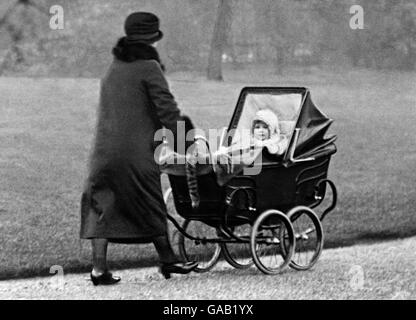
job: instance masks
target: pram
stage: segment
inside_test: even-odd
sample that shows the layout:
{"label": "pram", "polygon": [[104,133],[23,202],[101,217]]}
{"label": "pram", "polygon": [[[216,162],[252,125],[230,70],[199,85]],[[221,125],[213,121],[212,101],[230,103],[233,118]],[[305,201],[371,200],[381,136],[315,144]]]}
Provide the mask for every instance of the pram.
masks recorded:
{"label": "pram", "polygon": [[[257,110],[268,108],[277,114],[281,133],[287,136],[289,143],[284,155],[276,156],[263,149],[253,163],[229,170],[221,171],[216,163],[196,164],[194,175],[196,190],[191,190],[186,164],[176,164],[168,166],[161,166],[161,171],[168,175],[171,188],[165,194],[165,202],[172,194],[177,216],[168,213],[168,218],[179,232],[178,243],[180,255],[186,260],[195,260],[199,262],[196,272],[204,272],[213,268],[222,254],[225,260],[236,268],[249,268],[253,263],[265,274],[278,274],[288,265],[296,270],[308,270],[318,261],[323,248],[324,237],[321,221],[336,207],[337,193],[334,183],[327,178],[328,169],[331,156],[336,152],[335,144],[336,136],[324,137],[333,121],[321,112],[312,101],[309,89],[301,87],[244,87],[241,92],[231,120],[220,142],[223,148],[234,144],[242,138],[241,131],[250,127],[250,121]],[[323,203],[328,185],[331,190],[332,199],[319,217],[314,210]],[[198,206],[194,205],[192,192],[197,192]],[[185,220],[181,225],[177,222],[178,216]],[[209,151],[209,140],[200,138],[206,143]]]}

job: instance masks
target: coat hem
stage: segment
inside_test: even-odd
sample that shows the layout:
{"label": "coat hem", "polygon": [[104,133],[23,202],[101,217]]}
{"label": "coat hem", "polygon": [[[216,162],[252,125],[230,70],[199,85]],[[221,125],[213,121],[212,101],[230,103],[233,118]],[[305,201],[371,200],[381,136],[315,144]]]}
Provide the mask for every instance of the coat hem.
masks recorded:
{"label": "coat hem", "polygon": [[164,233],[160,233],[160,234],[141,236],[133,235],[135,236],[108,236],[104,235],[84,236],[80,236],[80,239],[84,240],[101,239],[106,239],[110,242],[113,243],[128,244],[132,244],[136,243],[140,244],[149,243],[153,243],[154,238],[165,235]]}

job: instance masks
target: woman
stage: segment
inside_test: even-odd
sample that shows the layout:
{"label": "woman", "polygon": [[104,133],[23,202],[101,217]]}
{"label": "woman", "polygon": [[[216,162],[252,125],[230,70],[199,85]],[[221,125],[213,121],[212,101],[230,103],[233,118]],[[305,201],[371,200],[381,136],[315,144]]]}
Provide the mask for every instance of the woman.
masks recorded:
{"label": "woman", "polygon": [[94,285],[107,285],[117,283],[121,279],[109,273],[106,259],[108,242],[127,243],[153,243],[160,257],[162,274],[168,279],[171,273],[189,273],[198,265],[194,262],[180,262],[174,253],[168,239],[167,228],[166,209],[161,191],[159,167],[154,160],[154,133],[163,126],[176,134],[177,122],[184,120],[169,89],[157,51],[153,46],[163,35],[159,28],[159,20],[153,13],[137,12],[128,16],[124,25],[126,36],[121,38],[113,49],[114,60],[101,84],[100,101],[95,141],[89,164],[89,172],[81,202],[81,239],[92,239],[93,267],[91,278]]}

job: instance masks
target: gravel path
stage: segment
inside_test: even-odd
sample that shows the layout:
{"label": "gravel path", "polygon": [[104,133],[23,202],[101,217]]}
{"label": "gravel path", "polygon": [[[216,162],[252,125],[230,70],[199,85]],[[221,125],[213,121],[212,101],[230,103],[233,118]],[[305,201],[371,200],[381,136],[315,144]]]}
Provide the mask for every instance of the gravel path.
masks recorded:
{"label": "gravel path", "polygon": [[231,300],[250,299],[416,299],[416,237],[407,239],[343,248],[325,250],[316,266],[311,271],[301,272],[289,269],[278,276],[265,276],[254,267],[247,270],[236,270],[222,261],[211,271],[203,274],[175,275],[168,282],[159,274],[156,267],[130,270],[117,271],[116,274],[122,276],[122,281],[118,285],[107,287],[94,287],[88,279],[89,274],[70,274],[63,276],[56,275],[51,277],[4,281],[0,281],[0,299],[138,299],[142,300],[157,299],[205,299],[227,299]]}

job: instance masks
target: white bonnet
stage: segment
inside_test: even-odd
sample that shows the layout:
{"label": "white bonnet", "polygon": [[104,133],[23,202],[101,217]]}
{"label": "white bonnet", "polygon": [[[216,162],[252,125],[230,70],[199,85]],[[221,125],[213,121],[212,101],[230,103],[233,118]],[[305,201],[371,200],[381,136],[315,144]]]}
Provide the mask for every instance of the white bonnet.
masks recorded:
{"label": "white bonnet", "polygon": [[261,121],[267,124],[270,130],[270,134],[272,135],[276,134],[280,134],[278,118],[276,114],[272,111],[269,109],[263,109],[258,111],[257,112],[254,118],[252,123],[254,124],[255,121]]}

